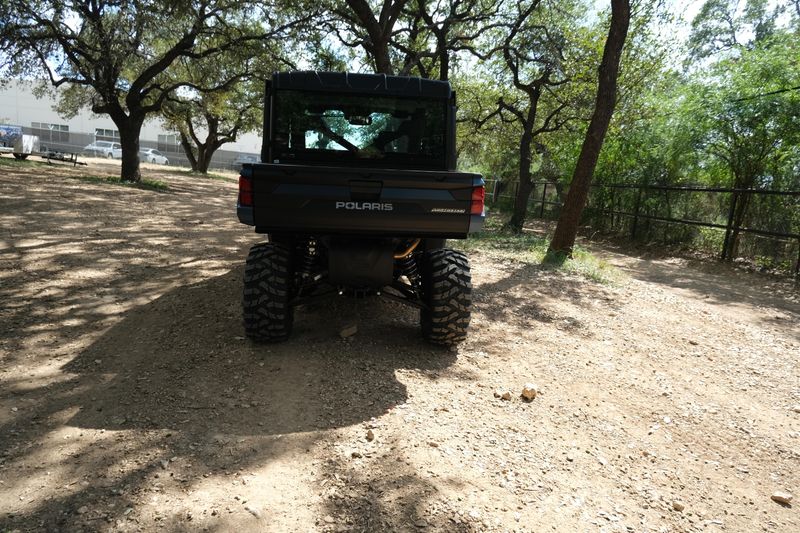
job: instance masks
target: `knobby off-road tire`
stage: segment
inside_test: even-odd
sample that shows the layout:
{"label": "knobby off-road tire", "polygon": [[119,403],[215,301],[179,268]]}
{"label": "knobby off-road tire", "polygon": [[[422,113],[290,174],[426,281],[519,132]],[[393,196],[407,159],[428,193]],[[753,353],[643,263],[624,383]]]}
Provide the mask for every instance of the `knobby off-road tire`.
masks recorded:
{"label": "knobby off-road tire", "polygon": [[447,249],[442,249],[424,253],[423,258],[423,297],[430,310],[421,310],[420,320],[424,338],[435,345],[452,346],[465,340],[470,320],[471,294],[472,289],[469,263],[467,258],[463,253]]}
{"label": "knobby off-road tire", "polygon": [[290,336],[293,320],[293,310],[290,304],[292,290],[293,270],[292,251],[280,245],[271,243],[261,243],[253,246],[250,250],[246,263],[244,278],[243,305],[243,316],[246,335],[253,340],[261,342],[276,342],[286,340]]}

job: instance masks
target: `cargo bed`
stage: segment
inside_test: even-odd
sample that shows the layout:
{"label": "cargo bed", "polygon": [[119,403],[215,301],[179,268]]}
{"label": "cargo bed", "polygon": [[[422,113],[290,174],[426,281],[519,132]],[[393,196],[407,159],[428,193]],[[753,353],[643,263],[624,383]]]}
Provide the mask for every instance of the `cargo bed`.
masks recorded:
{"label": "cargo bed", "polygon": [[[241,174],[245,189],[250,188],[251,199],[239,202],[238,215],[241,222],[254,226],[259,233],[278,233],[282,232],[335,235],[339,234],[368,236],[465,238],[471,231],[477,231],[483,223],[483,180],[479,174],[451,171],[354,168],[280,164],[244,164]],[[480,206],[475,208],[475,191],[480,191]]]}

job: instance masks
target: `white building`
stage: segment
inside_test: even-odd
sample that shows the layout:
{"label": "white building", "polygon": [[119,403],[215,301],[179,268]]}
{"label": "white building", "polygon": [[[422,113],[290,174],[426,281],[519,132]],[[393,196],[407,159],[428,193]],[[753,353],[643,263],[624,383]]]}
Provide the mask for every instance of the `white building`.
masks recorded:
{"label": "white building", "polygon": [[[92,114],[88,109],[81,110],[75,117],[69,119],[59,116],[55,109],[56,100],[52,95],[52,91],[40,99],[33,94],[33,85],[28,81],[10,80],[0,86],[0,124],[21,126],[26,133],[38,135],[42,146],[63,151],[79,152],[81,148],[96,140],[119,141],[119,134],[112,120],[108,116]],[[172,164],[189,165],[175,133],[164,129],[161,119],[155,118],[145,122],[140,135],[140,144],[142,148],[155,147],[166,154]],[[261,150],[261,136],[251,133],[240,135],[236,142],[225,144],[214,156],[213,167],[230,168],[234,160],[241,154],[258,155]]]}

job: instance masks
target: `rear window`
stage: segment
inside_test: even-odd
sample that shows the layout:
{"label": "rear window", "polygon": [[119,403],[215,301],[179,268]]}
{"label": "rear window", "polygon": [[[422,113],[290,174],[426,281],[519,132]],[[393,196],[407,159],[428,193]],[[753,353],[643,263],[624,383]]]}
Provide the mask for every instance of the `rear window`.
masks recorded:
{"label": "rear window", "polygon": [[283,163],[300,162],[327,162],[334,164],[361,162],[383,166],[396,164],[406,167],[444,167],[446,157],[446,128],[447,102],[441,99],[406,98],[386,96],[354,95],[286,90],[277,90],[273,102],[273,159]]}

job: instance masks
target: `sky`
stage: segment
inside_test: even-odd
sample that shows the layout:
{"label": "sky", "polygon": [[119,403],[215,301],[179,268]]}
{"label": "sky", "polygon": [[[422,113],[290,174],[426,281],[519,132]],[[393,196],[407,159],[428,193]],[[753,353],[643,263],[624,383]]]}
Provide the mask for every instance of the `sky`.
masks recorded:
{"label": "sky", "polygon": [[691,22],[697,14],[705,1],[687,0],[666,0],[666,4],[669,8],[671,13],[683,19],[674,25],[675,33],[684,43],[688,38],[691,27]]}

